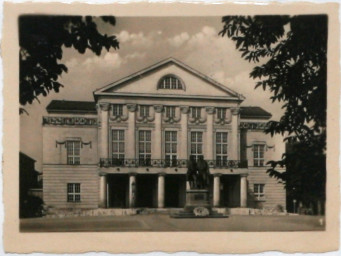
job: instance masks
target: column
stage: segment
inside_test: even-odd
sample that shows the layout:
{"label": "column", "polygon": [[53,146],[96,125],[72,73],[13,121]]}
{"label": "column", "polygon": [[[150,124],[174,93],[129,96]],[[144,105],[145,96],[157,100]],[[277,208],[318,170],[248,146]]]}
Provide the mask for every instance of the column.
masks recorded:
{"label": "column", "polygon": [[130,173],[129,180],[129,208],[133,208],[135,207],[136,197],[136,174],[134,173]]}
{"label": "column", "polygon": [[135,159],[136,157],[136,152],[135,154],[136,148],[135,137],[135,122],[137,105],[135,104],[127,104],[128,114],[128,128],[125,141],[127,142],[125,151],[126,153],[126,158],[129,159]]}
{"label": "column", "polygon": [[152,143],[154,146],[153,154],[152,158],[157,159],[161,159],[162,153],[162,149],[161,145],[162,141],[162,117],[163,105],[154,105],[155,115],[155,119],[154,124],[155,122],[155,128],[154,135]]}
{"label": "column", "polygon": [[187,106],[182,106],[180,107],[181,113],[181,139],[179,143],[180,143],[180,155],[179,159],[189,159],[188,154],[188,144],[187,146],[188,140],[188,119],[189,107]]}
{"label": "column", "polygon": [[206,107],[207,117],[207,122],[206,141],[206,154],[205,156],[206,160],[212,160],[214,159],[213,152],[214,145],[213,144],[213,121],[215,109],[214,107]]}
{"label": "column", "polygon": [[100,135],[100,141],[99,146],[100,144],[99,150],[100,158],[102,158],[107,159],[108,157],[109,150],[108,144],[109,140],[108,131],[109,131],[108,126],[108,111],[110,107],[110,104],[108,103],[100,103],[101,114],[100,115],[101,124]]}
{"label": "column", "polygon": [[239,151],[238,134],[239,116],[239,108],[234,108],[232,109],[231,110],[232,115],[231,126],[231,143],[230,150],[231,148],[230,160],[239,160]]}
{"label": "column", "polygon": [[240,207],[247,207],[247,174],[241,174],[240,181]]}
{"label": "column", "polygon": [[164,208],[165,194],[165,175],[164,173],[160,173],[158,177],[158,208]]}
{"label": "column", "polygon": [[107,178],[106,173],[100,173],[99,190],[99,208],[107,208]]}
{"label": "column", "polygon": [[221,174],[214,174],[213,195],[213,206],[215,207],[219,207],[220,205],[220,178]]}

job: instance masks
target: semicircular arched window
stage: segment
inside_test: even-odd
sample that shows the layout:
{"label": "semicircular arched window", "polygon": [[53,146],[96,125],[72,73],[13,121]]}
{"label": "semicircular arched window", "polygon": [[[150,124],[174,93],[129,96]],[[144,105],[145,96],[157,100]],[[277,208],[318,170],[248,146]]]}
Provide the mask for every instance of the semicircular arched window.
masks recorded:
{"label": "semicircular arched window", "polygon": [[163,77],[159,80],[158,87],[158,89],[178,89],[183,90],[184,88],[184,86],[181,80],[175,76],[173,75],[167,75]]}

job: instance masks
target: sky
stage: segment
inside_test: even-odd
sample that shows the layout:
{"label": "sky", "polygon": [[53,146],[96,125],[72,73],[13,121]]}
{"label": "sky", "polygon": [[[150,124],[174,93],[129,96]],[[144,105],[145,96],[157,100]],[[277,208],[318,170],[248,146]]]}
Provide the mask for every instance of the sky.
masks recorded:
{"label": "sky", "polygon": [[259,106],[273,114],[273,119],[278,120],[282,113],[281,105],[277,103],[273,104],[269,98],[271,93],[260,88],[254,89],[256,81],[249,78],[249,74],[255,64],[242,59],[232,40],[218,35],[223,26],[220,16],[190,17],[124,17],[116,16],[117,22],[115,27],[98,20],[98,28],[101,32],[117,36],[120,43],[120,50],[103,51],[99,57],[87,50],[83,55],[71,48],[63,49],[63,57],[61,61],[68,67],[68,72],[61,75],[60,81],[64,86],[59,93],[52,92],[46,97],[39,97],[40,103],[36,101],[31,105],[25,106],[25,110],[28,111],[29,115],[24,114],[20,116],[20,151],[36,160],[36,170],[42,171],[42,116],[47,114],[45,109],[48,103],[54,99],[93,101],[93,91],[169,57],[174,57],[189,66],[214,79],[229,88],[246,96],[242,106]]}

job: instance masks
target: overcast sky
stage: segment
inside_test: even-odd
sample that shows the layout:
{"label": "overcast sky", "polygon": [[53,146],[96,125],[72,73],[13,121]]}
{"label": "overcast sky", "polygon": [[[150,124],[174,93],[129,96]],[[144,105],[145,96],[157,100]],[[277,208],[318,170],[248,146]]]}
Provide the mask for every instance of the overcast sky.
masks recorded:
{"label": "overcast sky", "polygon": [[44,98],[40,98],[40,104],[36,101],[31,105],[24,108],[29,112],[28,116],[24,114],[20,116],[21,125],[20,143],[21,151],[36,160],[36,169],[41,172],[42,146],[42,116],[46,114],[45,107],[53,99],[78,100],[93,101],[93,91],[130,74],[169,57],[173,57],[212,78],[247,97],[242,106],[259,106],[272,113],[274,119],[278,119],[282,111],[279,104],[272,104],[269,98],[271,94],[260,89],[254,90],[255,81],[249,78],[249,74],[254,65],[242,59],[239,52],[235,48],[235,44],[229,39],[217,35],[222,28],[221,17],[190,17],[182,18],[178,17],[172,18],[157,17],[149,18],[117,17],[117,23],[115,27],[98,22],[100,31],[116,35],[120,43],[120,50],[102,51],[101,56],[97,56],[89,51],[82,55],[71,49],[65,49],[62,61],[69,69],[68,73],[64,73],[60,80],[65,87],[58,93],[52,93]]}

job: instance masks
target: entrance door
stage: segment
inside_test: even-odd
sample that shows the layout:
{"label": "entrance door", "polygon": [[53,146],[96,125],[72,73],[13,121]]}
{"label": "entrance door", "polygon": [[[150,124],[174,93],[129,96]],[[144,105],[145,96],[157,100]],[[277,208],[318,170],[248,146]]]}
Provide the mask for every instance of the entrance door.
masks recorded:
{"label": "entrance door", "polygon": [[165,207],[172,207],[174,208],[183,207],[185,203],[186,178],[185,175],[166,175],[165,180]]}
{"label": "entrance door", "polygon": [[137,191],[136,196],[136,206],[138,207],[142,207],[155,208],[157,204],[157,175],[149,174],[143,175],[145,174],[140,174],[135,178],[137,178],[136,187]]}
{"label": "entrance door", "polygon": [[117,174],[114,175],[108,175],[108,207],[111,208],[124,208],[128,207],[128,179],[129,179],[128,175]]}
{"label": "entrance door", "polygon": [[239,185],[240,176],[236,175],[225,175],[221,176],[221,206],[226,207],[239,207],[240,203],[240,183]]}

